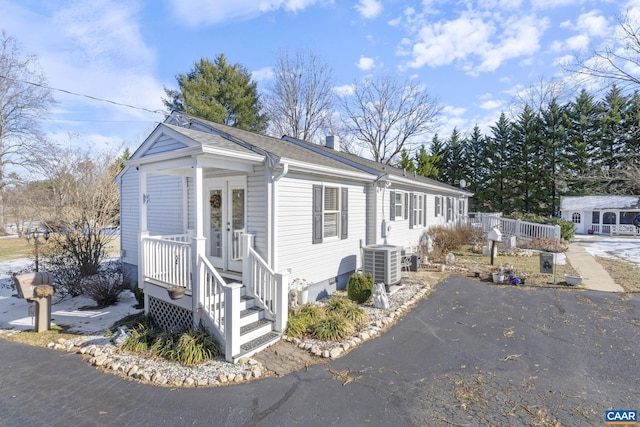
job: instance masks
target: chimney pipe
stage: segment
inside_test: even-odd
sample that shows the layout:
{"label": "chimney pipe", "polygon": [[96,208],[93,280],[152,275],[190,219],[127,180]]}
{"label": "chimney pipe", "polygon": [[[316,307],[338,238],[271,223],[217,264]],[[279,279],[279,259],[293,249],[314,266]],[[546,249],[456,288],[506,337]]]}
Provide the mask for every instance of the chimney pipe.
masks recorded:
{"label": "chimney pipe", "polygon": [[340,147],[339,138],[338,136],[330,135],[326,137],[326,147],[332,149],[336,151],[340,151]]}

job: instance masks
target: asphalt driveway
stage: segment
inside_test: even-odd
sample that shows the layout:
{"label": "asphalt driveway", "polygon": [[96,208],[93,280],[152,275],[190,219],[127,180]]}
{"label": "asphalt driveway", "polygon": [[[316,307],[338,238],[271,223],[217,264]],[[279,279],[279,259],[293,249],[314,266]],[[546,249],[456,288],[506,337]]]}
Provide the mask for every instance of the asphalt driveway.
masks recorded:
{"label": "asphalt driveway", "polygon": [[241,385],[203,389],[170,389],[139,384],[98,371],[77,356],[0,340],[0,426],[48,425],[93,425],[143,426],[176,425],[256,426],[291,425],[379,426],[522,425],[603,425],[606,409],[640,409],[640,297],[591,291],[494,286],[453,276],[438,285],[432,293],[386,333],[333,362],[317,364],[281,378],[269,378]]}

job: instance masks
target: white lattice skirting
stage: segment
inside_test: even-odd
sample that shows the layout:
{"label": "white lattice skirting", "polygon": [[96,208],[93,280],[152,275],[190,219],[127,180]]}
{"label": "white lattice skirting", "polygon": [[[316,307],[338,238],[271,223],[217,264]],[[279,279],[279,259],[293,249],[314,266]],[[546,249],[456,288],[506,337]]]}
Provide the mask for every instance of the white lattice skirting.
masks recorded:
{"label": "white lattice skirting", "polygon": [[158,326],[166,330],[188,330],[193,329],[193,323],[191,311],[185,309],[162,300],[149,296],[149,314]]}

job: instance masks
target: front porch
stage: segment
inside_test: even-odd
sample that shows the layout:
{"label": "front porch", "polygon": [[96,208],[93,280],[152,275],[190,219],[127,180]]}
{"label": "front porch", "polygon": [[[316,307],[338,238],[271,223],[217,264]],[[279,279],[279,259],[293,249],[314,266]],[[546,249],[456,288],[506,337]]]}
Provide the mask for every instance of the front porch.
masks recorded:
{"label": "front porch", "polygon": [[[285,329],[288,315],[288,275],[273,272],[253,248],[254,235],[245,233],[241,235],[242,281],[224,278],[203,253],[204,241],[188,234],[181,235],[153,236],[143,233],[140,240],[140,255],[139,282],[145,293],[145,312],[153,317],[160,326],[168,329],[197,327],[201,322],[223,347],[226,360],[232,362],[255,353],[278,340]],[[173,288],[184,288],[184,296],[178,299],[171,299],[168,290]]]}

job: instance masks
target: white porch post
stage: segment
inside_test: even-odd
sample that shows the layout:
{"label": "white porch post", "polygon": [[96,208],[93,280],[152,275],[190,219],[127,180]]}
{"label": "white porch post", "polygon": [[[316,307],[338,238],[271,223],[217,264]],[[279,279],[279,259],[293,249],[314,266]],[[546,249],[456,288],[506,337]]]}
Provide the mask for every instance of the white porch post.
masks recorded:
{"label": "white porch post", "polygon": [[254,242],[254,234],[245,233],[241,235],[242,243],[242,276],[243,284],[249,289],[254,290],[253,275],[252,266],[251,261],[249,257],[249,248],[253,248]]}
{"label": "white porch post", "polygon": [[[145,285],[144,278],[144,274],[146,266],[145,253],[143,245],[143,239],[149,236],[149,232],[147,229],[147,204],[149,200],[147,194],[147,174],[143,171],[139,171],[139,210],[138,256],[138,287],[144,289]],[[148,304],[148,298],[145,293],[145,311],[147,310]]]}
{"label": "white porch post", "polygon": [[276,293],[275,310],[276,314],[275,323],[275,330],[279,332],[284,332],[287,326],[288,312],[289,277],[289,273],[282,273],[284,274],[276,273]]}
{"label": "white porch post", "polygon": [[229,362],[233,362],[233,357],[240,353],[240,312],[239,308],[240,302],[242,284],[238,283],[232,283],[224,286],[225,300],[224,310],[225,312],[224,322],[225,344],[225,359]]}
{"label": "white porch post", "polygon": [[205,249],[206,240],[204,236],[204,207],[203,176],[202,166],[198,164],[194,166],[194,187],[195,209],[195,232],[192,236],[191,248],[192,258],[191,262],[192,264],[192,301],[193,323],[194,327],[197,327],[200,321],[200,305],[202,285],[200,265],[199,258],[205,256]]}

